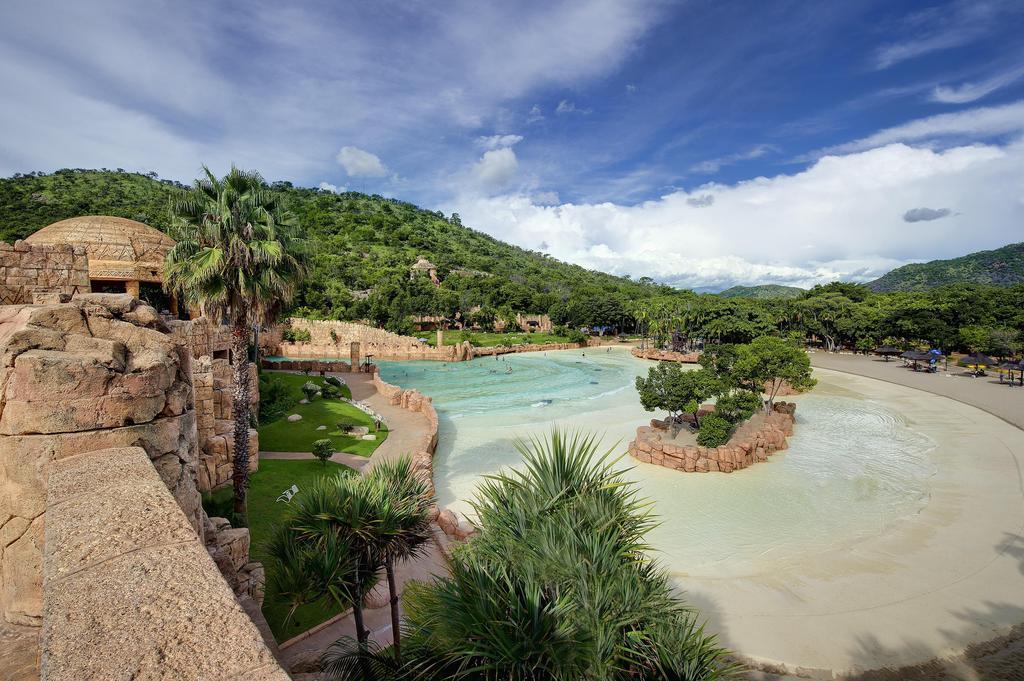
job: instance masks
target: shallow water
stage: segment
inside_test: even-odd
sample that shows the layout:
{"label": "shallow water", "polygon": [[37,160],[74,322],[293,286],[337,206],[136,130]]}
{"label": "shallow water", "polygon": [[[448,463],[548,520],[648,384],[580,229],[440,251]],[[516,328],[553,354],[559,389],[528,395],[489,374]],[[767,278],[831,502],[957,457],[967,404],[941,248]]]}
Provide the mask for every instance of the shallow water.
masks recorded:
{"label": "shallow water", "polygon": [[[797,425],[788,450],[773,456],[769,461],[732,474],[687,474],[623,458],[621,464],[649,500],[662,524],[649,535],[664,564],[676,575],[723,576],[754,575],[766,569],[767,564],[799,560],[809,553],[851,546],[863,539],[884,533],[892,524],[921,510],[928,498],[928,481],[935,471],[928,454],[934,443],[914,430],[899,415],[840,385],[842,379],[830,379],[798,399]],[[544,433],[554,425],[603,433],[606,445],[623,453],[636,428],[654,416],[641,408],[632,382],[651,365],[618,348],[510,355],[461,363],[413,362],[381,363],[382,378],[391,383],[417,389],[432,397],[440,418],[440,443],[433,467],[439,503],[465,512],[480,476],[521,461],[513,445],[515,438]]]}

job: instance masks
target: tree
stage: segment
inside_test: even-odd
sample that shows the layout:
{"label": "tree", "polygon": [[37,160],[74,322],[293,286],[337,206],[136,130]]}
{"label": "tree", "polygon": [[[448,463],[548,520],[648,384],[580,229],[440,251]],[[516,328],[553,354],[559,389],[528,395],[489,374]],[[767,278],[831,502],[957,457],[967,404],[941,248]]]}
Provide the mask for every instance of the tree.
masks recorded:
{"label": "tree", "polygon": [[748,389],[761,394],[767,390],[768,398],[765,404],[766,410],[770,411],[776,395],[784,382],[788,382],[794,389],[808,389],[817,383],[812,377],[809,358],[805,352],[790,342],[774,336],[764,336],[754,340],[748,345],[740,346],[732,371],[737,381]]}
{"label": "tree", "polygon": [[312,444],[312,453],[325,467],[327,462],[335,452],[333,442],[328,438],[315,440]]}
{"label": "tree", "polygon": [[636,387],[639,393],[642,406],[648,411],[659,409],[668,411],[673,434],[677,432],[678,414],[683,413],[693,414],[695,424],[699,426],[697,419],[697,412],[702,402],[719,392],[720,384],[713,374],[706,369],[694,370],[685,370],[676,362],[661,362],[648,370],[648,377],[636,377]]}
{"label": "tree", "polygon": [[215,321],[229,323],[232,334],[231,361],[234,381],[233,404],[233,480],[235,513],[245,517],[249,467],[250,383],[249,339],[252,326],[273,324],[293,295],[303,268],[300,242],[293,237],[294,219],[282,209],[278,197],[257,173],[233,169],[221,180],[204,167],[205,178],[196,181],[192,188],[172,203],[170,235],[177,243],[168,253],[164,269],[164,286],[167,291],[177,293],[184,304],[199,307]]}

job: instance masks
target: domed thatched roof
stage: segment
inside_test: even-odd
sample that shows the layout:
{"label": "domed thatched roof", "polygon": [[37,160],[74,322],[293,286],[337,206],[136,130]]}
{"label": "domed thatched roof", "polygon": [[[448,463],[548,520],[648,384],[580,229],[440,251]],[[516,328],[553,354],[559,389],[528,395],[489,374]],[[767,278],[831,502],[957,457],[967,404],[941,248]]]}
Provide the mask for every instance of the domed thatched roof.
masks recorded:
{"label": "domed thatched roof", "polygon": [[89,279],[132,280],[160,282],[164,258],[175,242],[163,233],[143,223],[124,218],[108,216],[81,216],[60,221],[45,227],[24,239],[31,244],[66,244],[85,247],[89,262]]}

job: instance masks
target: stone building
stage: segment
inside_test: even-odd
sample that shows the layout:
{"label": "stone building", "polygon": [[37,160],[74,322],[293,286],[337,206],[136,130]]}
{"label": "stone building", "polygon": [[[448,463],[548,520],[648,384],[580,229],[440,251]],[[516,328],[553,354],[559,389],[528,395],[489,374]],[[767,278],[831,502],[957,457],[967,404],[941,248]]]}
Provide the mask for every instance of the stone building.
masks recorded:
{"label": "stone building", "polygon": [[83,247],[87,258],[89,291],[100,293],[126,293],[146,301],[162,312],[177,314],[177,307],[173,297],[163,292],[161,285],[164,259],[175,243],[170,237],[143,223],[124,218],[108,216],[80,216],[59,221],[41,229],[26,238],[25,243],[32,245]]}

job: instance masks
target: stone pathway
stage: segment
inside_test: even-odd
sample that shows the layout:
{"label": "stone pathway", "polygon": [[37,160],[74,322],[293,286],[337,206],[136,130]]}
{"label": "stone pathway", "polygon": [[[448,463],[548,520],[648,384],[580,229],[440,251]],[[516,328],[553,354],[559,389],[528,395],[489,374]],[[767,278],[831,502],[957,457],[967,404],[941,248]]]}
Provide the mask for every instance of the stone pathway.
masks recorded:
{"label": "stone pathway", "polygon": [[[369,463],[370,458],[363,456],[342,452],[336,452],[329,460],[360,471]],[[311,452],[290,452],[260,451],[259,456],[262,459],[294,460],[311,459],[315,458]]]}

